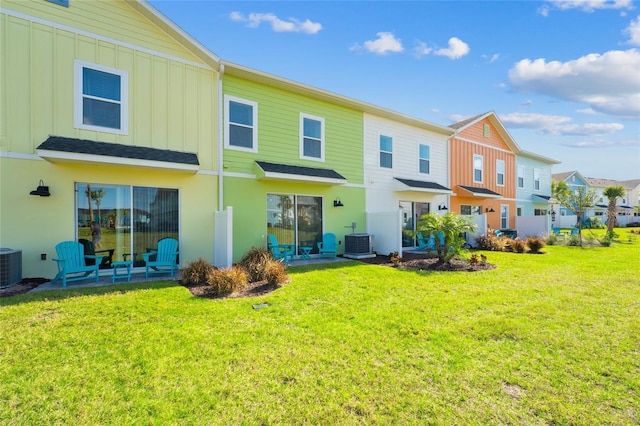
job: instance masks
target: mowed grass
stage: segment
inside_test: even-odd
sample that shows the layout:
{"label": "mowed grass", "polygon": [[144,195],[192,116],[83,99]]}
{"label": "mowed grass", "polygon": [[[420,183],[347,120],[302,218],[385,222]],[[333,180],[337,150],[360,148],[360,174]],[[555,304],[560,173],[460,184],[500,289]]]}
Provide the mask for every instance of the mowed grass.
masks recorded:
{"label": "mowed grass", "polygon": [[[171,282],[163,282],[30,294],[0,300],[0,424],[8,424],[410,424],[518,424],[627,425],[640,424],[640,245],[637,240],[606,248],[546,247],[543,255],[485,252],[489,262],[499,265],[496,270],[471,273],[440,273],[412,272],[354,262],[323,267],[290,268],[291,283],[268,296],[251,299],[205,300],[192,297],[188,290]],[[270,306],[257,310],[251,307],[264,301]]]}

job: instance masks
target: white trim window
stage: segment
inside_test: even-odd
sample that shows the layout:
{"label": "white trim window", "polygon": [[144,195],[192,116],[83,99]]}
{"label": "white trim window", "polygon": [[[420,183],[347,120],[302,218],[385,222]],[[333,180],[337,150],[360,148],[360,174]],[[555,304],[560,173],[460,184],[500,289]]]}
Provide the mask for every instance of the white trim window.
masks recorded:
{"label": "white trim window", "polygon": [[251,152],[258,152],[258,142],[257,131],[258,119],[257,115],[258,103],[232,96],[225,95],[225,110],[224,115],[225,141],[224,139],[225,148]]}
{"label": "white trim window", "polygon": [[423,144],[419,144],[419,174],[430,174],[430,146]]}
{"label": "white trim window", "polygon": [[389,136],[381,135],[379,137],[379,164],[381,168],[393,169],[393,138]]}
{"label": "white trim window", "polygon": [[128,72],[78,60],[74,60],[74,128],[121,134],[128,134]]}
{"label": "white trim window", "polygon": [[324,150],[325,144],[324,140],[325,130],[325,123],[324,118],[301,113],[300,114],[300,158],[317,161],[324,161]]}
{"label": "white trim window", "polygon": [[525,166],[523,165],[518,165],[517,172],[517,187],[521,189],[523,189],[525,184]]}
{"label": "white trim window", "polygon": [[505,182],[505,164],[504,160],[496,160],[496,184],[499,186],[504,186]]}
{"label": "white trim window", "polygon": [[540,169],[536,168],[534,168],[533,173],[534,179],[533,177],[534,183],[534,189],[535,191],[539,191],[540,189]]}
{"label": "white trim window", "polygon": [[483,156],[479,155],[474,155],[473,158],[473,182],[476,183],[483,183]]}
{"label": "white trim window", "polygon": [[501,229],[508,229],[509,227],[509,206],[507,205],[502,204],[500,207],[500,223]]}

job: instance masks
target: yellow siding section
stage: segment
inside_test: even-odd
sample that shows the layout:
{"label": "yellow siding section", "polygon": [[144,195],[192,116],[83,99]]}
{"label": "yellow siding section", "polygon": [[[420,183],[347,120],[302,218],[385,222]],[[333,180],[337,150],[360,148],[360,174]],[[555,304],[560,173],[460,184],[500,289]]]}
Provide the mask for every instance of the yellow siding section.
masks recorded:
{"label": "yellow siding section", "polygon": [[194,55],[126,3],[119,0],[98,1],[74,0],[69,0],[69,8],[41,0],[2,0],[2,7],[14,11],[29,15],[39,19],[56,22],[62,25],[121,41],[189,60],[200,62]]}
{"label": "yellow siding section", "polygon": [[[216,170],[218,73],[204,65],[200,66],[76,34],[23,19],[2,14],[0,18],[2,47],[2,93],[0,104],[0,150],[25,154],[35,154],[36,147],[50,135],[198,153],[201,169]],[[129,131],[127,135],[74,128],[74,60],[81,60],[128,72]],[[48,8],[49,2],[39,1],[43,4]],[[85,2],[90,3],[118,3],[114,2]],[[130,9],[120,3],[119,8]]]}

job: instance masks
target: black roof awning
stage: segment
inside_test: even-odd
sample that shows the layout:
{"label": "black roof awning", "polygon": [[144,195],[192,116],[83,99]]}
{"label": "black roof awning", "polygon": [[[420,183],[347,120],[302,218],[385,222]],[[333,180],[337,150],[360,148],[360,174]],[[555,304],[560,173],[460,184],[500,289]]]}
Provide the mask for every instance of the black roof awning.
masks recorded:
{"label": "black roof awning", "polygon": [[53,162],[73,162],[111,164],[167,169],[173,169],[178,171],[197,172],[199,168],[198,154],[193,153],[153,148],[128,145],[54,136],[50,137],[36,148],[39,156]]}
{"label": "black roof awning", "polygon": [[260,161],[256,161],[256,175],[258,179],[301,181],[312,183],[336,185],[347,184],[347,179],[334,170],[330,169],[317,168],[282,164]]}
{"label": "black roof awning", "polygon": [[475,197],[482,198],[503,198],[503,196],[498,193],[485,188],[468,186],[458,185],[459,188]]}
{"label": "black roof awning", "polygon": [[434,182],[409,179],[394,177],[395,191],[414,191],[431,193],[444,194],[453,194],[452,190],[444,186]]}

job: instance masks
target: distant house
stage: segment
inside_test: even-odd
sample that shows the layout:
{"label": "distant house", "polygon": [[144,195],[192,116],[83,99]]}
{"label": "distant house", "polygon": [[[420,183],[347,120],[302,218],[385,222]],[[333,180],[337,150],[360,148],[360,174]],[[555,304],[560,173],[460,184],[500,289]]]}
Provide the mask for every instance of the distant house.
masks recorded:
{"label": "distant house", "polygon": [[[601,223],[607,223],[608,218],[607,213],[609,201],[607,197],[603,193],[606,188],[612,186],[620,186],[624,188],[625,193],[622,197],[617,199],[616,204],[616,214],[619,225],[625,225],[633,220],[634,214],[634,187],[628,186],[633,185],[634,181],[628,181],[629,183],[609,179],[586,177],[585,178],[591,189],[594,189],[598,196],[598,203],[593,208],[589,209],[588,214],[589,218],[595,217],[599,219]],[[637,204],[637,197],[635,201]]]}

